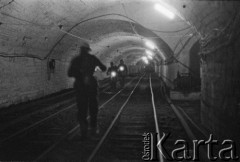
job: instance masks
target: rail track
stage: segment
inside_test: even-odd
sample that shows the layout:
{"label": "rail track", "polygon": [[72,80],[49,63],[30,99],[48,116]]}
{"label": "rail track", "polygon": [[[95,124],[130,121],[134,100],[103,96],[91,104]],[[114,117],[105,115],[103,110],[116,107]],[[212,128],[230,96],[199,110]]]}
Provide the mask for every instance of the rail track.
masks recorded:
{"label": "rail track", "polygon": [[[73,97],[74,93],[73,91],[67,91],[67,93],[60,94],[55,98],[46,99],[46,103],[44,105],[37,102],[37,105],[43,109],[37,110],[35,109],[31,111],[26,109],[30,109],[30,105],[22,111],[26,110],[24,114],[23,112],[20,117],[14,119],[11,117],[17,114],[11,115],[6,113],[7,116],[6,119],[10,118],[12,120],[7,120],[8,122],[4,123],[0,129],[0,160],[31,160],[39,155],[39,151],[41,152],[47,148],[57,139],[65,133],[72,124],[77,123],[75,120],[70,120],[66,117],[73,116],[77,111],[73,109],[76,105]],[[105,91],[110,88],[106,83],[105,86],[100,88],[100,93]],[[101,96],[105,96],[101,99],[105,100],[110,95],[105,95],[102,93]],[[36,105],[32,103],[31,106]],[[67,123],[64,125],[60,123]],[[53,103],[52,105],[49,103]],[[50,106],[46,106],[49,104]],[[45,106],[46,108],[42,108]],[[49,131],[42,131],[47,130]]]}
{"label": "rail track", "polygon": [[[60,144],[61,142],[65,140],[65,141],[69,142],[68,140],[73,138],[74,136],[78,135],[78,130],[79,126],[77,123],[76,125],[57,141],[49,147],[43,152],[37,156],[37,158],[33,161],[53,161],[52,159],[48,159],[47,153],[48,154],[53,150],[54,150],[56,146]],[[130,89],[132,89],[132,82],[134,86],[135,82],[137,82],[138,83],[141,78],[139,80],[135,78],[132,80],[127,84],[126,85],[124,89],[122,89],[116,93],[108,100],[102,104],[99,108],[100,112],[105,110],[107,105],[111,105],[113,103],[117,103],[121,102],[128,96],[129,90]]]}
{"label": "rail track", "polygon": [[[34,115],[43,113],[49,111],[51,111],[61,106],[66,106],[66,104],[72,103],[75,99],[71,97],[75,94],[73,89],[68,89],[48,96],[43,98],[28,102],[29,103],[23,103],[16,106],[12,106],[8,108],[2,109],[0,111],[0,132],[9,127],[22,121],[26,120],[30,117]],[[107,85],[107,81],[103,81],[100,88],[99,87],[100,93],[105,91],[109,89],[110,87],[108,83]]]}
{"label": "rail track", "polygon": [[[192,139],[195,137],[182,115],[172,107],[173,105],[167,96],[163,96],[164,93],[160,91],[161,87],[159,87],[159,80],[155,78],[151,79],[151,76],[149,79],[149,86],[146,85],[148,79],[144,78],[141,85],[137,88],[135,88],[121,107],[102,137],[93,149],[91,154],[88,157],[86,161],[90,162],[93,161],[130,161],[157,160],[161,162],[167,161],[179,160],[182,155],[178,153],[172,155],[177,140],[181,139],[190,144]],[[144,150],[146,144],[143,137],[145,135],[151,137],[152,142],[151,143],[150,150]],[[166,134],[168,138],[166,143],[157,146],[157,142],[161,140]],[[189,148],[188,152],[189,156],[193,151]],[[191,161],[188,159],[183,159],[180,161]],[[150,151],[146,154],[143,153],[147,151]]]}
{"label": "rail track", "polygon": [[[16,136],[22,133],[27,131],[32,128],[63,112],[73,107],[74,100],[76,100],[71,96],[75,95],[73,90],[69,90],[64,93],[59,94],[55,97],[52,96],[43,100],[39,100],[35,103],[31,103],[27,105],[24,109],[22,106],[20,110],[17,109],[16,112],[12,112],[2,113],[1,115],[1,119],[2,121],[0,125],[0,144],[6,141],[11,139]],[[108,85],[106,85],[100,88],[100,93],[110,88]],[[8,136],[4,135],[7,134]]]}
{"label": "rail track", "polygon": [[[85,141],[81,141],[77,138],[79,126],[76,121],[69,120],[69,116],[73,116],[77,113],[69,107],[64,108],[59,114],[51,114],[52,116],[47,119],[41,119],[48,121],[34,125],[29,129],[11,137],[6,133],[8,139],[2,142],[0,141],[1,145],[0,160],[6,160],[49,161],[114,161],[118,160],[129,161],[141,161],[145,158],[154,159],[162,162],[171,161],[171,154],[176,146],[175,142],[180,139],[184,140],[188,143],[192,143],[192,139],[197,138],[194,133],[198,132],[205,133],[198,128],[196,123],[189,125],[190,118],[180,110],[179,106],[175,106],[165,93],[159,78],[158,77],[142,77],[138,80],[135,79],[129,82],[125,89],[120,90],[100,105],[99,118],[100,134]],[[153,140],[149,157],[145,154],[147,150],[144,149],[146,144],[143,141],[143,135],[150,135]],[[168,134],[165,144],[157,146],[157,142]],[[191,148],[186,152],[190,155],[193,151]],[[180,154],[173,154],[177,157],[183,156]]]}

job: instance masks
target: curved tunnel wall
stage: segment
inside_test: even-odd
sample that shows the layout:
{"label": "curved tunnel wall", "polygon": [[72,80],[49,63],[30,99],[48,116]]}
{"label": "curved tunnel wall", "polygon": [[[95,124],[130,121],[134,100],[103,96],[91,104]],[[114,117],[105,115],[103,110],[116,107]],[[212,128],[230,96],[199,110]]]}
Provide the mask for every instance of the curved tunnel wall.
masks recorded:
{"label": "curved tunnel wall", "polygon": [[[240,101],[238,96],[240,91],[239,86],[240,77],[239,74],[239,29],[237,29],[239,25],[239,2],[233,1],[229,3],[222,1],[218,1],[210,5],[210,2],[206,2],[215,12],[214,16],[204,19],[202,22],[205,26],[196,25],[199,31],[202,35],[201,41],[202,83],[202,122],[209,127],[212,132],[218,136],[228,138],[230,137],[236,139],[240,133],[237,128],[239,124],[239,108],[238,104]],[[201,13],[206,14],[208,13]]]}
{"label": "curved tunnel wall", "polygon": [[[10,51],[1,53],[8,58],[2,60],[3,64],[8,64],[8,59],[13,60],[9,68],[3,66],[4,71],[2,72],[2,76],[7,79],[2,79],[2,89],[7,89],[2,91],[2,96],[1,105],[4,106],[25,101],[36,98],[64,89],[71,87],[73,80],[68,78],[66,74],[71,58],[75,56],[78,52],[79,44],[79,39],[74,37],[71,35],[65,35],[64,37],[60,35],[55,44],[46,45],[38,44],[38,48],[33,48],[32,44],[34,43],[30,37],[28,38],[23,37],[26,43],[18,47],[26,50],[24,51],[20,50],[21,53],[14,54],[20,57],[11,57],[12,53]],[[96,21],[91,21],[78,26],[71,31],[71,34],[76,35],[80,38],[92,40],[93,43],[93,54],[96,54],[107,65],[115,57],[112,53],[117,47],[121,49],[121,42],[123,42],[122,48],[126,48],[123,44],[129,44],[127,40],[132,37],[132,42],[136,44],[129,47],[141,46],[141,38],[134,36],[130,23],[120,20],[100,20]],[[56,68],[54,73],[49,72],[48,65],[48,59],[55,59],[56,61]],[[138,27],[139,32],[146,36],[157,36],[153,33],[148,31],[141,27]],[[157,41],[166,52],[169,53],[170,49],[166,43],[159,39]],[[47,52],[33,54],[28,52],[32,50],[42,50],[40,48],[46,47],[50,51],[44,50]],[[8,48],[12,48],[10,44],[6,45],[2,45]],[[20,82],[17,80],[25,80],[24,79],[29,81]],[[112,36],[116,41],[110,41]],[[97,52],[94,48],[100,49]],[[22,64],[22,62],[27,62],[26,64]],[[17,53],[19,50],[14,49]],[[123,34],[125,37],[120,36]],[[103,40],[107,40],[107,43]],[[44,57],[48,55],[48,58]],[[40,62],[37,64],[34,62]]]}

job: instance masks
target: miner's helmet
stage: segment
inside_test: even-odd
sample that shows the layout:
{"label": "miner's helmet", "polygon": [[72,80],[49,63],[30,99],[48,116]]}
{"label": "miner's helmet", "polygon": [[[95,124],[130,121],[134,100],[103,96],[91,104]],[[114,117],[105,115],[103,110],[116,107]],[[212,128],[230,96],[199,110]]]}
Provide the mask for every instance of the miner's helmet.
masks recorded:
{"label": "miner's helmet", "polygon": [[83,42],[85,43],[82,43],[81,48],[84,48],[89,50],[90,52],[91,50],[90,46],[87,42]]}

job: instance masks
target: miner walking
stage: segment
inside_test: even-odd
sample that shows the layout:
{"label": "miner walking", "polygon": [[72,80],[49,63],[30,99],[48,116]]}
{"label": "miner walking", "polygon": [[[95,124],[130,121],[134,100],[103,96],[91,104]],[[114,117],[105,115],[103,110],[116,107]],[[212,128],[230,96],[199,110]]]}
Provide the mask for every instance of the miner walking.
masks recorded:
{"label": "miner walking", "polygon": [[71,62],[68,72],[68,76],[71,77],[75,77],[74,88],[76,92],[76,98],[78,110],[78,118],[80,126],[81,134],[81,139],[85,139],[87,136],[88,126],[87,116],[89,111],[90,119],[90,125],[91,133],[94,134],[97,132],[97,123],[98,105],[98,101],[97,97],[98,93],[98,86],[96,78],[93,75],[96,68],[97,67],[99,67],[102,71],[106,71],[106,67],[98,58],[93,55],[90,54],[91,49],[88,43],[83,43],[80,48],[79,55],[74,58]]}

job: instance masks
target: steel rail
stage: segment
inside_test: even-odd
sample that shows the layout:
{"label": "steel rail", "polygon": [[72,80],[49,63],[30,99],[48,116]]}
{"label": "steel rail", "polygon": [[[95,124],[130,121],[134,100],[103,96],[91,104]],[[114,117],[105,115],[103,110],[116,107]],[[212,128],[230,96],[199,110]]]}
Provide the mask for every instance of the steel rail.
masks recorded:
{"label": "steel rail", "polygon": [[183,117],[175,106],[167,95],[165,93],[165,97],[168,103],[171,107],[177,117],[185,130],[187,134],[190,138],[191,139],[196,139],[196,137],[190,128],[190,127]]}
{"label": "steel rail", "polygon": [[68,107],[61,110],[43,119],[38,121],[38,122],[32,124],[22,129],[7,137],[1,140],[0,141],[0,145],[5,142],[9,140],[10,140],[18,135],[23,134],[21,133],[25,132],[30,129],[39,125],[55,116],[65,111],[70,109],[74,106],[76,105],[74,104],[73,104],[69,106]]}
{"label": "steel rail", "polygon": [[13,120],[6,124],[2,126],[1,125],[0,132],[1,132],[6,129],[13,125],[23,121],[34,115],[36,115],[36,114],[45,112],[49,110],[55,109],[64,104],[66,104],[73,99],[68,99],[70,100],[60,102],[49,107],[48,107],[38,110],[32,112],[22,116],[14,120]]}
{"label": "steel rail", "polygon": [[205,131],[201,128],[190,118],[188,114],[186,114],[186,112],[179,106],[176,107],[176,108],[181,111],[183,115],[187,118],[194,127],[198,129],[198,131],[200,131],[205,137],[207,140],[209,138],[206,131]]}
{"label": "steel rail", "polygon": [[[5,142],[10,140],[18,135],[23,133],[30,129],[35,127],[50,119],[58,114],[63,112],[72,108],[77,104],[75,103],[68,106],[69,107],[60,110],[55,113],[50,115],[45,118],[38,121],[22,129],[7,137],[0,140],[0,145]],[[0,131],[2,131],[8,127],[17,123],[23,121],[31,116],[41,112],[43,111],[44,112],[51,109],[55,109],[57,107],[58,107],[66,103],[72,99],[68,99],[70,100],[66,101],[56,104],[56,106],[54,106],[54,108],[47,108],[42,110],[38,110],[26,115],[25,115],[22,117],[10,122],[10,123],[5,126],[4,125],[1,129],[0,127]],[[73,91],[71,91],[64,94],[60,95],[63,96],[70,94],[68,93],[73,93]],[[103,90],[105,90],[110,87],[107,87]],[[122,88],[121,92],[123,90]],[[58,97],[60,97],[59,95]]]}
{"label": "steel rail", "polygon": [[125,107],[132,95],[139,84],[143,77],[143,75],[139,80],[134,88],[129,95],[127,99],[123,104],[119,110],[115,117],[106,131],[103,136],[100,140],[91,154],[87,160],[87,162],[91,162],[95,156],[96,154],[99,150],[109,134],[116,122],[122,112],[123,108]]}
{"label": "steel rail", "polygon": [[[184,129],[187,134],[189,138],[189,139],[193,140],[197,140],[197,138],[193,132],[189,125],[181,114],[179,110],[179,109],[176,108],[176,107],[171,100],[167,95],[166,93],[164,95],[167,102],[169,104],[173,111],[175,115],[176,115]],[[200,149],[200,153],[202,154],[206,154],[207,151],[204,149],[205,150]],[[203,160],[207,160],[206,157],[203,157]],[[167,91],[165,90],[163,91],[165,92]],[[204,136],[206,135],[204,134],[203,134]],[[197,126],[196,128],[198,129]],[[165,89],[165,87],[163,88]],[[193,126],[195,126],[194,124]]]}
{"label": "steel rail", "polygon": [[[152,85],[151,74],[149,78],[150,86],[151,96],[153,111],[154,115],[155,127],[157,135],[158,142],[159,140],[160,142],[160,132],[159,128],[157,115],[156,110],[155,104],[154,95],[152,87]],[[161,148],[157,149],[159,150],[158,152],[159,156],[159,160],[160,162],[164,162],[163,158],[163,154],[161,150],[162,150],[161,145],[157,146]]]}
{"label": "steel rail", "polygon": [[[122,89],[115,94],[109,99],[105,102],[99,107],[99,110],[103,108],[104,108],[104,106],[114,99],[114,98],[122,92],[126,87],[132,83],[135,78],[133,79],[126,84],[125,88]],[[73,129],[76,128],[76,129],[79,128],[79,123],[78,125],[73,128]],[[74,134],[74,131],[71,136],[73,136],[77,134]],[[91,117],[88,115],[87,119],[88,119]],[[71,139],[70,137],[69,139]],[[78,132],[75,132],[76,133]]]}
{"label": "steel rail", "polygon": [[[73,99],[68,99],[68,100],[60,102],[57,103],[42,109],[38,110],[28,113],[25,115],[21,116],[21,117],[11,121],[8,123],[2,126],[1,125],[0,132],[15,124],[16,124],[27,119],[33,115],[35,115],[39,113],[45,112],[52,109],[55,109],[62,105],[67,103]],[[50,98],[43,101],[48,102],[52,100],[57,99],[61,97],[64,97],[70,94],[73,94],[74,92],[72,89],[71,91],[64,93],[54,98]],[[108,89],[109,89],[109,86],[105,85],[101,88],[105,88],[99,93],[102,93]],[[1,144],[1,140],[0,142]]]}
{"label": "steel rail", "polygon": [[[65,139],[71,135],[77,132],[78,128],[79,128],[79,124],[78,124],[75,126],[69,131],[65,134],[58,140],[52,145],[37,157],[34,161],[38,161],[40,160],[48,153],[52,150]],[[119,91],[109,99],[100,106],[99,109],[101,109],[112,100],[124,90],[127,86],[133,82],[134,79],[135,81],[136,76],[135,78],[128,82],[124,88]],[[91,117],[89,116],[86,118],[88,119]]]}

